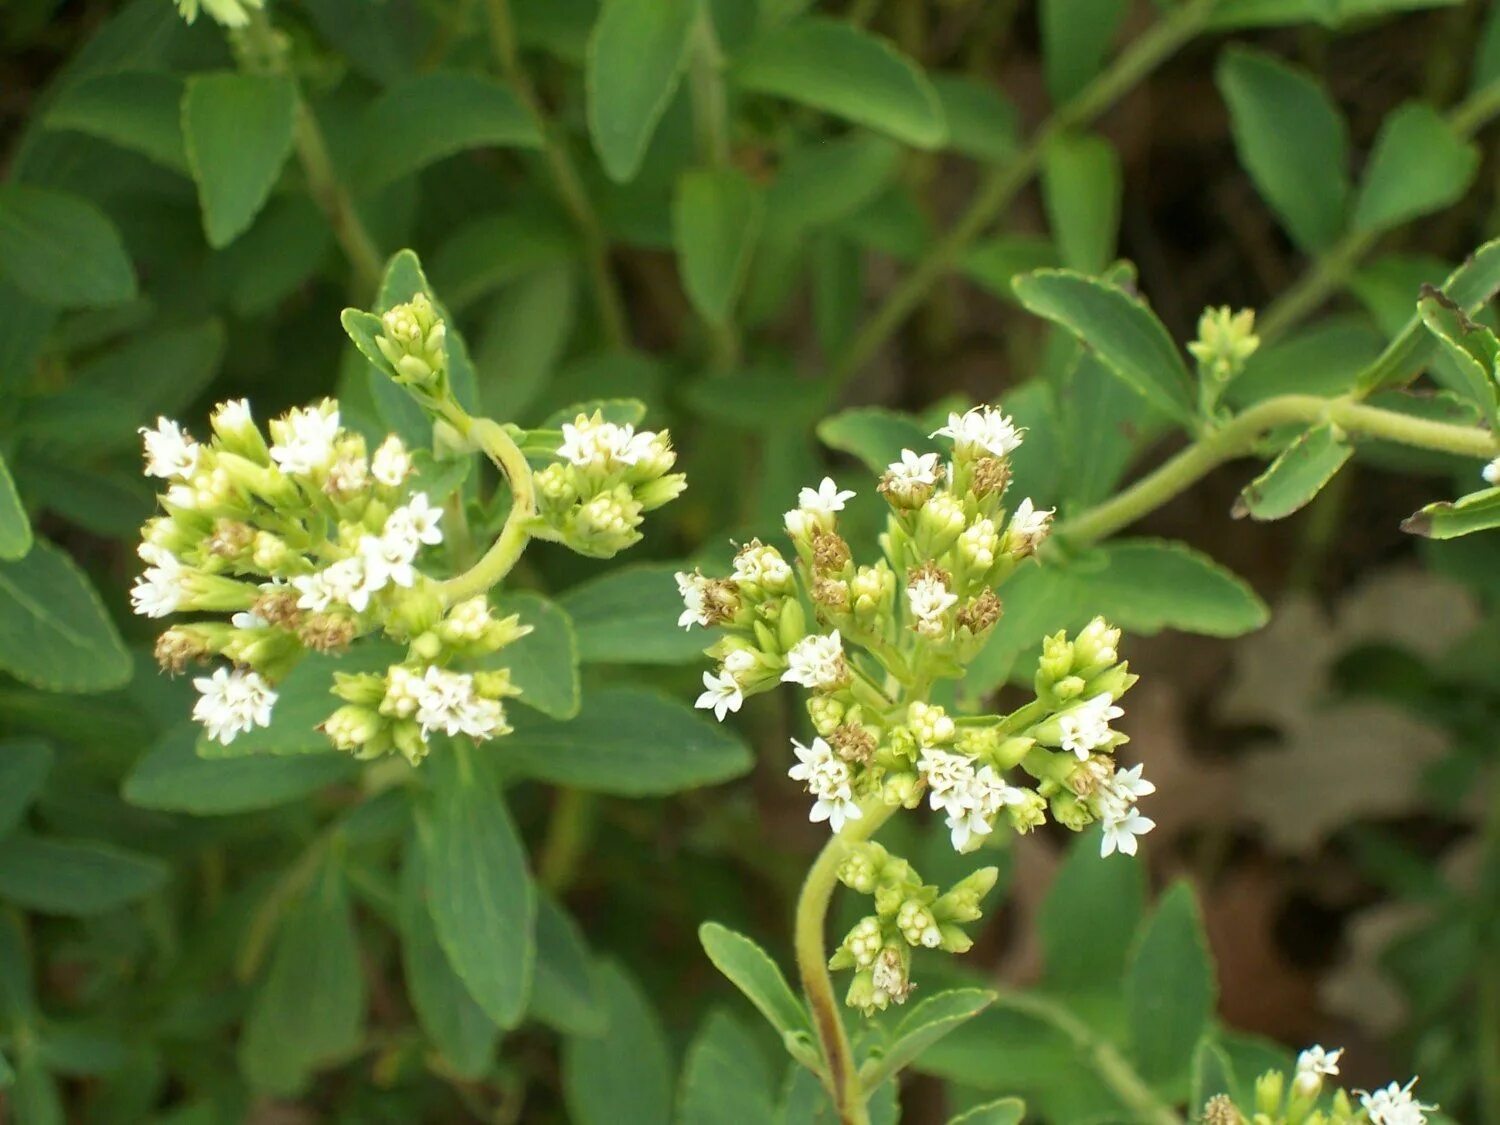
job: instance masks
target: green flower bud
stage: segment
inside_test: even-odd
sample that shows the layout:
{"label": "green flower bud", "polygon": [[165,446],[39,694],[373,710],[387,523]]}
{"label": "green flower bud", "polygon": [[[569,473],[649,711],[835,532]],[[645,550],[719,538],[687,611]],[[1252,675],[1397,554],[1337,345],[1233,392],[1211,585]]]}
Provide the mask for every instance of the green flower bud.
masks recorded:
{"label": "green flower bud", "polygon": [[1102,694],[1107,694],[1117,700],[1137,682],[1139,677],[1129,672],[1128,662],[1115,665],[1115,666],[1089,680],[1085,693],[1088,698]]}
{"label": "green flower bud", "polygon": [[392,366],[397,381],[420,389],[431,390],[439,385],[446,371],[445,326],[431,302],[424,293],[418,293],[407,303],[393,307],[381,316],[382,331],[375,341],[380,352]]}
{"label": "green flower bud", "polygon": [[908,898],[900,902],[895,915],[897,929],[908,944],[914,947],[937,948],[942,942],[942,935],[932,911],[920,899]]}
{"label": "green flower bud", "polygon": [[1221,386],[1228,383],[1242,371],[1246,363],[1259,347],[1260,340],[1254,331],[1255,312],[1251,308],[1233,312],[1228,306],[1204,309],[1198,324],[1198,338],[1186,346],[1197,361],[1199,371],[1208,379]]}
{"label": "green flower bud", "polygon": [[1094,815],[1087,805],[1080,801],[1072,793],[1060,792],[1052,797],[1050,801],[1051,812],[1054,820],[1073,831],[1080,831],[1094,821]]}
{"label": "green flower bud", "polygon": [[1039,694],[1050,689],[1055,682],[1071,673],[1074,661],[1074,652],[1072,644],[1068,641],[1065,632],[1061,631],[1043,639],[1043,651],[1038,666],[1036,685]]}
{"label": "green flower bud", "polygon": [[626,485],[619,485],[595,496],[578,507],[571,521],[571,528],[564,532],[564,540],[571,549],[591,557],[608,558],[640,541],[641,535],[638,529],[642,521],[642,509]]}
{"label": "green flower bud", "polygon": [[634,488],[634,496],[642,511],[653,511],[676,499],[687,487],[687,475],[678,473],[664,476]]}
{"label": "green flower bud", "polygon": [[343,751],[357,753],[381,732],[384,726],[384,719],[372,708],[349,703],[336,710],[321,724],[321,728],[336,748]]}
{"label": "green flower bud", "polygon": [[876,916],[867,916],[859,921],[846,936],[839,949],[845,954],[845,965],[836,965],[830,962],[830,968],[854,967],[866,968],[873,965],[885,944],[879,920]]}
{"label": "green flower bud", "polygon": [[933,747],[946,744],[954,738],[956,731],[955,723],[946,713],[942,707],[917,701],[908,706],[907,725],[917,744],[923,747]]}
{"label": "green flower bud", "polygon": [[939,939],[937,947],[948,953],[959,954],[967,952],[973,945],[972,939],[959,926],[945,923],[939,926]]}
{"label": "green flower bud", "polygon": [[1020,834],[1025,834],[1045,824],[1047,802],[1040,794],[1032,790],[1024,790],[1025,800],[1008,805],[1005,812],[1013,828]]}
{"label": "green flower bud", "polygon": [[956,542],[967,526],[967,517],[962,503],[950,493],[941,492],[934,495],[917,514],[914,543],[921,556],[931,559],[941,556]]}
{"label": "green flower bud", "polygon": [[1284,1075],[1279,1071],[1267,1071],[1256,1080],[1254,1093],[1255,1107],[1257,1111],[1275,1117],[1280,1115],[1285,1088]]}
{"label": "green flower bud", "polygon": [[1088,687],[1087,682],[1079,676],[1069,675],[1060,679],[1053,685],[1052,693],[1058,700],[1065,701],[1075,699],[1084,694]]}
{"label": "green flower bud", "polygon": [[417,765],[425,758],[430,748],[426,738],[422,733],[420,726],[413,720],[403,720],[395,724],[390,730],[395,748],[413,765]]}
{"label": "green flower bud", "polygon": [[776,638],[778,651],[790,650],[809,633],[805,613],[800,602],[794,598],[786,598],[781,605],[776,624],[777,633]]}
{"label": "green flower bud", "polygon": [[350,703],[377,708],[385,697],[387,689],[387,679],[385,675],[374,673],[350,673],[334,671],[332,694]]}
{"label": "green flower bud", "polygon": [[436,582],[420,579],[411,589],[389,588],[390,599],[385,628],[387,634],[397,638],[417,637],[435,630],[443,615],[443,601]]}
{"label": "green flower bud", "polygon": [[934,902],[932,912],[936,920],[941,922],[962,923],[974,921],[981,917],[980,902],[996,884],[999,872],[997,867],[992,866],[979,869],[953,885],[951,889]]}
{"label": "green flower bud", "polygon": [[277,536],[267,531],[258,531],[254,538],[251,557],[253,565],[259,570],[268,574],[281,574],[293,557],[286,542]]}
{"label": "green flower bud", "polygon": [[884,848],[872,842],[852,846],[848,854],[840,865],[837,876],[842,883],[859,893],[873,894],[888,855]]}
{"label": "green flower bud", "polygon": [[829,696],[810,696],[806,702],[807,711],[815,729],[820,736],[827,738],[842,724],[845,713],[845,707],[843,703]]}

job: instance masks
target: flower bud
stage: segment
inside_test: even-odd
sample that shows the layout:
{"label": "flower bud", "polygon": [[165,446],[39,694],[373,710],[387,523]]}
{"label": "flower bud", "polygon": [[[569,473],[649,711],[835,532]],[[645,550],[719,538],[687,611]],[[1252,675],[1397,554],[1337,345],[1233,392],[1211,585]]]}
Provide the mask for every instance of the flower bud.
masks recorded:
{"label": "flower bud", "polygon": [[1052,816],[1056,822],[1073,831],[1080,831],[1093,822],[1094,816],[1090,808],[1070,793],[1058,793],[1051,797],[1050,804]]}
{"label": "flower bud", "polygon": [[642,511],[653,511],[676,499],[687,487],[687,475],[678,473],[664,476],[634,488],[634,496]]}
{"label": "flower bud", "polygon": [[357,752],[383,730],[384,722],[379,714],[373,708],[350,704],[345,704],[334,712],[319,726],[337,749],[348,752]]}
{"label": "flower bud", "polygon": [[1267,1071],[1256,1080],[1254,1091],[1255,1107],[1257,1111],[1275,1118],[1280,1115],[1285,1089],[1284,1075],[1279,1071]]}
{"label": "flower bud", "polygon": [[935,558],[942,555],[955,543],[967,526],[967,518],[962,503],[949,493],[943,492],[934,495],[918,513],[914,541],[919,552],[927,558]]}
{"label": "flower bud", "polygon": [[431,390],[438,385],[446,371],[445,325],[425,293],[416,293],[409,302],[393,307],[381,316],[382,332],[374,340],[381,353],[392,366],[396,380],[420,389]]}
{"label": "flower bud", "polygon": [[998,867],[990,866],[976,870],[952,886],[950,890],[935,901],[932,908],[933,915],[938,922],[964,923],[974,921],[981,917],[980,901],[994,888],[999,874]]}
{"label": "flower bud", "polygon": [[830,737],[843,721],[846,705],[831,696],[814,695],[807,699],[807,710],[815,730],[824,738]]}
{"label": "flower bud", "polygon": [[930,705],[917,700],[908,707],[906,721],[917,743],[924,747],[943,745],[953,740],[957,727],[941,706]]}
{"label": "flower bud", "polygon": [[1236,313],[1225,307],[1205,309],[1198,323],[1198,338],[1186,347],[1198,362],[1198,370],[1204,377],[1221,386],[1235,378],[1258,348],[1260,341],[1254,330],[1255,312],[1251,309],[1243,309]]}
{"label": "flower bud", "polygon": [[350,673],[335,671],[332,692],[335,696],[350,703],[363,705],[367,707],[378,707],[385,698],[387,691],[387,676],[374,673]]}
{"label": "flower bud", "polygon": [[1027,789],[1022,791],[1024,795],[1023,800],[1007,805],[1005,812],[1014,830],[1021,834],[1026,834],[1046,823],[1046,814],[1047,802],[1037,791]]}

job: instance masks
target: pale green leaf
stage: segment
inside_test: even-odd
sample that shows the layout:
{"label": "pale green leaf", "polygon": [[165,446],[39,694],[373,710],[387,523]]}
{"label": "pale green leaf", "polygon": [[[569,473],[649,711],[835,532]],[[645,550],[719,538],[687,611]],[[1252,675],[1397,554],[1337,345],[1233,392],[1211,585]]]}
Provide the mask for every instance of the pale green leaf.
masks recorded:
{"label": "pale green leaf", "polygon": [[993,82],[967,74],[951,73],[934,73],[928,77],[940,101],[947,126],[947,147],[966,156],[992,163],[1001,163],[1011,158],[1021,146],[1021,135],[1018,113]]}
{"label": "pale green leaf", "polygon": [[1086,606],[1131,632],[1152,633],[1167,628],[1213,636],[1238,636],[1262,627],[1270,617],[1267,607],[1248,585],[1208,557],[1183,544],[1160,540],[1115,540],[1104,549],[1105,565],[1096,572],[1085,566],[1075,572]]}
{"label": "pale green leaf", "polygon": [[635,179],[656,128],[679,83],[698,6],[695,0],[605,0],[589,40],[585,76],[588,100],[588,125],[593,144],[607,174],[618,183]]}
{"label": "pale green leaf", "polygon": [[805,17],[768,30],[736,58],[731,74],[736,84],[746,90],[783,97],[875,129],[918,148],[936,148],[946,140],[946,127],[939,98],[919,66],[883,39],[845,22],[819,17]]}
{"label": "pale green leaf", "polygon": [[796,238],[806,229],[828,225],[855,213],[883,191],[894,174],[901,149],[890,140],[871,134],[858,132],[832,140],[823,140],[793,148],[785,154],[767,193],[767,230],[780,239]]}
{"label": "pale green leaf", "polygon": [[1500,527],[1500,488],[1487,488],[1450,502],[1439,502],[1428,505],[1406,519],[1401,526],[1405,532],[1433,539],[1449,539]]}
{"label": "pale green leaf", "polygon": [[1151,1084],[1164,1086],[1173,1092],[1174,1099],[1185,1095],[1194,1051],[1213,1013],[1216,993],[1213,970],[1198,908],[1191,886],[1179,881],[1162,899],[1147,922],[1131,958],[1126,977],[1126,992],[1133,1061],[1142,1078]]}
{"label": "pale green leaf", "polygon": [[1435,336],[1450,359],[1458,380],[1457,388],[1480,409],[1483,417],[1493,426],[1497,420],[1497,375],[1500,371],[1500,342],[1489,328],[1470,319],[1459,306],[1436,289],[1426,287],[1418,304],[1418,311],[1424,325]]}
{"label": "pale green leaf", "polygon": [[1353,453],[1353,449],[1332,425],[1327,424],[1314,427],[1300,435],[1279,454],[1269,467],[1242,491],[1234,506],[1235,517],[1248,515],[1257,520],[1278,520],[1296,512],[1312,500],[1328,483]]}
{"label": "pale green leaf", "polygon": [[936,994],[921,1001],[905,1014],[892,1033],[891,1041],[883,1053],[861,1068],[861,1079],[866,1088],[875,1088],[896,1075],[913,1062],[928,1048],[994,1002],[996,993],[983,989],[957,989]]}
{"label": "pale green leaf", "polygon": [[0,276],[43,305],[71,308],[108,305],[131,300],[138,293],[134,271],[124,245],[112,222],[92,203],[63,193],[10,183],[0,185]]}
{"label": "pale green leaf", "polygon": [[37,540],[23,559],[0,563],[0,668],[30,685],[53,691],[94,692],[122,686],[131,676],[132,668],[128,653],[87,578],[64,552],[46,541]]}
{"label": "pale green leaf", "polygon": [[1113,258],[1120,219],[1122,180],[1118,157],[1109,142],[1096,135],[1062,133],[1053,138],[1046,147],[1042,173],[1043,198],[1063,266],[1090,274],[1102,273]]}
{"label": "pale green leaf", "polygon": [[716,968],[740,990],[782,1036],[810,1034],[811,1028],[805,1008],[791,989],[779,967],[761,947],[749,938],[717,923],[709,922],[699,926],[699,938],[707,955]]}
{"label": "pale green leaf", "polygon": [[21,558],[30,551],[33,541],[31,525],[5,461],[0,457],[0,560],[13,560]]}
{"label": "pale green leaf", "polygon": [[558,601],[575,624],[580,659],[586,663],[678,664],[699,661],[703,649],[712,643],[716,635],[699,627],[684,629],[676,624],[684,606],[673,575],[686,567],[674,564],[638,564],[619,567],[568,590]]}
{"label": "pale green leaf", "polygon": [[977,1106],[950,1119],[947,1125],[1022,1125],[1026,1110],[1026,1104],[1019,1098],[1007,1097]]}
{"label": "pale green leaf", "polygon": [[1227,1053],[1210,1035],[1205,1035],[1198,1044],[1193,1057],[1189,1103],[1190,1107],[1201,1110],[1210,1098],[1220,1095],[1234,1096],[1237,1089],[1234,1070]]}
{"label": "pale green leaf", "polygon": [[189,162],[197,185],[208,244],[216,249],[227,245],[248,228],[268,197],[291,150],[295,118],[299,111],[297,89],[289,77],[230,73],[197,74],[188,79],[182,102],[182,130]]}
{"label": "pale green leaf", "polygon": [[678,182],[673,211],[674,244],[684,288],[696,311],[713,324],[729,321],[736,300],[744,284],[763,217],[764,204],[760,191],[745,174],[735,169],[702,169],[686,171]]}
{"label": "pale green leaf", "polygon": [[660,1125],[671,1120],[673,1097],[673,1064],[665,1035],[645,991],[615,963],[607,962],[597,967],[597,982],[605,1017],[603,1030],[598,1035],[565,1037],[563,1048],[563,1089],[571,1120],[577,1125]]}
{"label": "pale green leaf", "polygon": [[1328,94],[1313,78],[1269,55],[1237,46],[1224,52],[1216,72],[1219,88],[1229,106],[1231,127],[1240,161],[1297,243],[1309,252],[1328,247],[1344,229],[1349,192],[1347,129],[1342,116]]}
{"label": "pale green leaf", "polygon": [[1427,104],[1409,101],[1390,113],[1382,123],[1354,206],[1353,225],[1363,231],[1382,231],[1445,208],[1463,198],[1479,166],[1479,147],[1458,134],[1444,116]]}
{"label": "pale green leaf", "polygon": [[58,840],[17,833],[0,841],[0,898],[25,908],[48,914],[86,916],[104,913],[152,893],[164,884],[169,872],[161,861],[103,843]]}
{"label": "pale green leaf", "polygon": [[587,1035],[597,1034],[603,1030],[605,1018],[588,947],[577,923],[569,913],[546,895],[539,895],[536,934],[537,946],[528,1016],[560,1032]]}
{"label": "pale green leaf", "polygon": [[880,407],[857,407],[840,412],[819,423],[816,429],[819,439],[830,447],[855,456],[873,473],[883,474],[890,464],[900,460],[904,449],[911,449],[919,454],[939,448],[928,432],[911,415],[899,413]]}
{"label": "pale green leaf", "polygon": [[589,791],[625,796],[654,796],[720,783],[743,775],[753,764],[748,748],[733,732],[684,704],[642,688],[608,687],[588,693],[578,717],[564,723],[515,711],[511,718],[515,730],[505,739],[504,767],[523,776]]}
{"label": "pale green leaf", "polygon": [[1045,0],[1039,6],[1044,68],[1048,91],[1054,103],[1064,103],[1080,92],[1100,71],[1129,6],[1124,0]]}

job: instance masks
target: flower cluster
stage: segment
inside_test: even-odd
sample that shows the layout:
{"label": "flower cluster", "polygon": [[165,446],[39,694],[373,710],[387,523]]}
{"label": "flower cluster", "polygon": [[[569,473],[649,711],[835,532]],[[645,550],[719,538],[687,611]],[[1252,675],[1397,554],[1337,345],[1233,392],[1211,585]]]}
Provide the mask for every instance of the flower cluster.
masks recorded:
{"label": "flower cluster", "polygon": [[241,28],[247,25],[250,19],[249,9],[260,10],[263,6],[265,0],[174,0],[180,16],[189,24],[195,23],[201,6],[218,23],[227,28]]}
{"label": "flower cluster", "polygon": [[883,475],[878,488],[890,508],[879,560],[857,564],[837,522],[853,493],[829,479],[803,490],[784,522],[796,552],[794,562],[758,539],[741,547],[728,578],[681,573],[676,577],[684,605],[679,625],[720,628],[722,635],[707,651],[720,665],[705,674],[697,704],[723,719],[751,696],[788,682],[806,690],[815,739],[794,744],[796,762],[788,772],[812,796],[811,817],[838,832],[870,802],[911,808],[926,801],[944,815],[955,850],[972,851],[1001,823],[1024,833],[1052,818],[1074,829],[1102,821],[1104,854],[1136,852],[1137,837],[1154,826],[1135,806],[1154,787],[1134,769],[1117,769],[1112,754],[1126,739],[1109,725],[1123,713],[1116,702],[1136,679],[1118,659],[1119,632],[1096,618],[1071,641],[1063,632],[1046,639],[1033,703],[1008,716],[951,716],[927,699],[937,678],[958,678],[1002,614],[996,587],[1040,548],[1053,514],[1024,499],[1005,512],[1010,457],[1024,435],[1000,410],[981,408],[951,418],[934,436],[952,439],[952,459],[908,449]]}
{"label": "flower cluster", "polygon": [[1373,1091],[1334,1090],[1328,1098],[1323,1098],[1325,1079],[1338,1076],[1343,1049],[1327,1050],[1317,1044],[1299,1053],[1290,1082],[1282,1071],[1267,1071],[1255,1083],[1253,1107],[1244,1112],[1226,1095],[1215,1096],[1203,1108],[1202,1119],[1205,1125],[1427,1125],[1427,1114],[1438,1107],[1420,1102],[1414,1093],[1417,1077],[1403,1085],[1394,1082]]}
{"label": "flower cluster", "polygon": [[581,554],[607,559],[640,540],[643,515],[674,500],[687,485],[684,474],[669,472],[676,460],[667,432],[637,431],[632,424],[606,421],[599,410],[590,415],[578,414],[571,423],[564,423],[555,460],[534,477],[538,512],[534,534],[560,542]]}
{"label": "flower cluster", "polygon": [[466,674],[449,670],[450,663],[484,659],[528,631],[513,617],[497,621],[482,597],[447,606],[425,556],[443,543],[443,511],[414,482],[414,457],[397,437],[389,436],[370,453],[362,436],[342,427],[337,403],[326,400],[271,420],[264,435],[243,400],[222,403],[211,416],[212,439],[201,443],[170,419],[142,431],[146,474],[166,482],[161,514],[146,523],[139,552],[147,566],[130,595],[137,612],[153,618],[188,612],[200,619],[168,628],[157,641],[157,660],[171,673],[220,656],[231,663],[193,681],[200,694],[193,712],[209,738],[224,744],[272,720],[277,684],[311,651],[341,652],[362,637],[378,634],[410,646],[407,658],[377,677],[383,689],[375,696],[367,677],[342,677],[336,692],[346,702],[323,725],[334,745],[367,757],[394,749],[419,760],[433,731],[487,740],[508,730],[500,700],[513,692],[503,670]]}
{"label": "flower cluster", "polygon": [[1207,381],[1221,386],[1228,383],[1240,373],[1251,356],[1258,350],[1260,339],[1255,333],[1255,314],[1253,309],[1245,309],[1235,312],[1226,306],[1205,309],[1198,322],[1198,338],[1186,346],[1198,363],[1199,369]]}
{"label": "flower cluster", "polygon": [[855,970],[845,1001],[866,1014],[885,1009],[890,1003],[903,1003],[915,986],[910,981],[910,955],[915,948],[941,949],[955,953],[966,952],[973,943],[962,927],[981,917],[980,902],[997,881],[998,869],[989,866],[974,872],[943,892],[935,885],[925,884],[907,861],[891,855],[879,844],[867,842],[852,846],[837,873],[841,882],[855,891],[873,898],[874,910],[851,929],[830,960],[830,968]]}

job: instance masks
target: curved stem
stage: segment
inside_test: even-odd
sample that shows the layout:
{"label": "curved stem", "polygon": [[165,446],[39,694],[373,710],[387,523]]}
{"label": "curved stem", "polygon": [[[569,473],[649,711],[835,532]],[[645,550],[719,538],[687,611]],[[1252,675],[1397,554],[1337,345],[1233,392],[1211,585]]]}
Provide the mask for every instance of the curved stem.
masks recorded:
{"label": "curved stem", "polygon": [[1496,435],[1485,429],[1435,422],[1365,405],[1348,398],[1331,399],[1310,395],[1289,394],[1268,399],[1251,407],[1175,455],[1164,464],[1112,498],[1058,525],[1057,534],[1067,541],[1086,543],[1101,540],[1168,502],[1222,463],[1249,453],[1268,430],[1284,424],[1329,422],[1351,434],[1382,439],[1408,446],[1480,459],[1494,458],[1500,450]]}
{"label": "curved stem", "polygon": [[826,1082],[840,1120],[845,1125],[868,1125],[866,1093],[862,1088],[828,967],[824,935],[827,913],[837,881],[837,872],[850,844],[868,840],[896,810],[877,798],[861,805],[862,818],[846,822],[844,829],[828,841],[809,870],[797,901],[794,937],[796,958],[802,985],[812,1016],[826,1065]]}
{"label": "curved stem", "polygon": [[1200,30],[1217,0],[1192,0],[1171,13],[1128,46],[1113,64],[1047,120],[1029,143],[1005,163],[993,169],[954,226],[938,239],[847,345],[831,366],[834,385],[842,384],[859,371],[902,324],[938,282],[1038,171],[1047,145],[1056,134],[1091,123]]}
{"label": "curved stem", "polygon": [[535,496],[531,470],[523,453],[502,426],[487,418],[472,419],[454,407],[445,414],[446,419],[464,436],[472,439],[506,477],[512,494],[512,506],[499,535],[490,548],[472,568],[442,583],[439,591],[447,605],[488,591],[502,580],[519,559],[531,537],[529,524],[536,511]]}
{"label": "curved stem", "polygon": [[486,0],[486,15],[492,49],[501,70],[536,127],[542,139],[543,154],[559,198],[581,237],[598,308],[602,332],[610,348],[618,350],[628,346],[629,338],[624,301],[609,264],[608,245],[600,219],[592,205],[564,140],[556,133],[521,62],[509,0]]}
{"label": "curved stem", "polygon": [[1041,994],[1001,990],[995,1006],[1031,1016],[1050,1025],[1067,1037],[1088,1060],[1096,1074],[1124,1105],[1134,1112],[1137,1121],[1151,1125],[1183,1125],[1183,1119],[1168,1105],[1162,1102],[1111,1043],[1094,1035],[1087,1024],[1062,1005]]}

